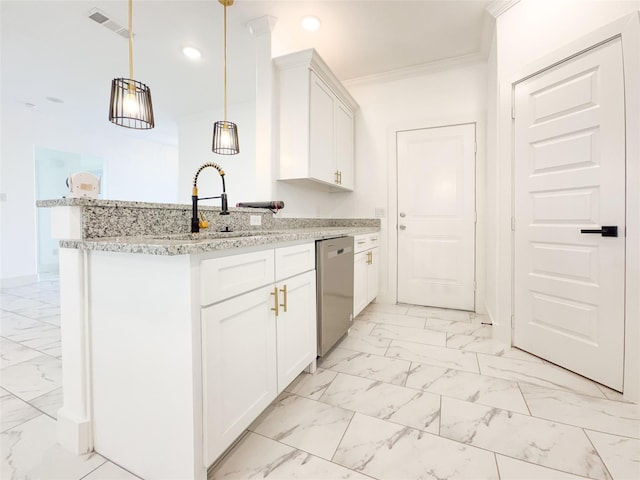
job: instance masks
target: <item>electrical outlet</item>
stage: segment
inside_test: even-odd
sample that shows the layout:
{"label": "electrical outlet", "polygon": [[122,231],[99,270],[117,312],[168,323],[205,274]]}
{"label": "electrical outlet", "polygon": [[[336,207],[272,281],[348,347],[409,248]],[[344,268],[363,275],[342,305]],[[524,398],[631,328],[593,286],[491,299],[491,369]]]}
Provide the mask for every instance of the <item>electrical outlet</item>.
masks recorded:
{"label": "electrical outlet", "polygon": [[258,215],[250,215],[250,225],[253,226],[258,226],[262,225],[262,216]]}
{"label": "electrical outlet", "polygon": [[6,202],[7,200],[7,194],[5,193],[0,193],[0,202]]}
{"label": "electrical outlet", "polygon": [[375,210],[375,218],[385,218],[385,208],[383,207],[376,207]]}

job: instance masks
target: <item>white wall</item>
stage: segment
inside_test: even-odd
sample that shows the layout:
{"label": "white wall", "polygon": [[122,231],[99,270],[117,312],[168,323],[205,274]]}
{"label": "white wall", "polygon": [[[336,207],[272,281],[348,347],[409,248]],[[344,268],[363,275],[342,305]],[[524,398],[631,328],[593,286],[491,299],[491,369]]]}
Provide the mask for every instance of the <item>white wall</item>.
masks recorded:
{"label": "white wall", "polygon": [[[476,63],[450,67],[442,71],[427,71],[408,78],[389,80],[364,80],[357,82],[347,82],[347,88],[360,105],[356,118],[356,192],[331,199],[326,208],[330,208],[332,214],[339,216],[360,216],[373,217],[376,207],[384,208],[385,216],[382,220],[382,233],[380,276],[381,281],[379,300],[395,303],[395,274],[397,267],[396,252],[392,251],[396,233],[395,204],[394,193],[389,185],[389,177],[395,177],[396,156],[390,140],[399,129],[430,127],[472,121],[478,122],[478,177],[484,179],[484,138],[486,111],[486,66],[484,62]],[[483,181],[478,190],[481,202],[484,196]],[[480,255],[479,261],[484,262],[484,255]]]}
{"label": "white wall", "polygon": [[[256,179],[256,160],[255,139],[256,125],[255,102],[229,106],[228,120],[237,123],[240,153],[236,155],[220,155],[212,153],[212,144],[213,126],[216,121],[224,119],[222,110],[201,112],[181,119],[178,126],[179,160],[178,181],[178,203],[190,204],[192,187],[194,174],[203,163],[213,162],[219,165],[225,173],[226,188],[230,207],[234,207],[238,201],[255,201],[256,181],[270,181],[270,179]],[[208,167],[199,176],[198,181],[199,197],[218,196],[222,191],[222,184],[218,171]],[[206,205],[221,206],[219,199],[200,202]]]}
{"label": "white wall", "polygon": [[36,220],[34,166],[34,147],[39,146],[56,150],[97,156],[105,159],[105,172],[107,188],[103,198],[144,201],[175,202],[177,197],[177,146],[149,140],[144,131],[130,131],[110,124],[105,115],[104,122],[89,121],[83,118],[78,119],[28,109],[20,104],[2,104],[2,121],[0,133],[1,152],[0,177],[0,192],[6,195],[6,201],[0,202],[1,245],[0,250],[0,278],[4,284],[17,283],[36,279]]}
{"label": "white wall", "polygon": [[497,220],[497,177],[495,173],[497,169],[496,164],[497,158],[497,111],[498,107],[497,60],[497,36],[494,29],[487,64],[487,131],[486,164],[486,247],[485,258],[486,262],[485,309],[490,318],[495,318],[498,299],[498,292],[495,281],[497,268],[497,261],[499,254]]}
{"label": "white wall", "polygon": [[[395,291],[390,293],[389,285],[395,285],[395,278],[390,278],[389,272],[395,272],[395,253],[388,250],[388,236],[395,233],[395,221],[389,222],[390,209],[389,178],[390,169],[395,169],[395,155],[389,155],[389,134],[397,129],[426,127],[473,121],[478,123],[478,180],[479,208],[483,209],[484,193],[484,144],[486,120],[486,66],[484,62],[474,62],[463,65],[447,65],[446,70],[428,70],[410,77],[367,79],[347,83],[347,88],[361,106],[356,113],[355,152],[355,191],[336,193],[256,176],[255,139],[246,134],[256,127],[255,104],[234,105],[230,107],[229,116],[239,126],[241,154],[235,156],[225,157],[211,153],[212,123],[220,116],[220,112],[208,112],[182,119],[179,123],[179,203],[187,203],[190,199],[193,174],[201,164],[208,161],[215,161],[225,170],[230,206],[239,201],[270,200],[258,197],[264,191],[273,192],[273,199],[285,201],[285,208],[279,215],[289,217],[351,218],[374,217],[377,208],[384,212],[382,223],[381,300],[395,302]],[[216,173],[212,171],[201,174],[198,181],[200,196],[219,195],[221,184]],[[484,285],[484,224],[478,228],[482,247],[478,255],[480,270],[478,281]],[[219,206],[219,201],[215,200],[208,203]],[[485,307],[483,302],[477,307],[482,311]],[[392,233],[387,227],[388,222],[392,225]],[[482,214],[479,210],[479,220],[483,220]]]}
{"label": "white wall", "polygon": [[490,104],[489,119],[495,114],[496,135],[489,138],[488,150],[497,152],[496,162],[488,161],[487,184],[495,186],[496,197],[490,196],[488,204],[489,231],[497,231],[497,237],[493,243],[497,247],[487,250],[487,264],[491,266],[487,271],[487,290],[493,292],[488,297],[488,308],[494,323],[494,335],[505,342],[510,342],[511,294],[511,231],[510,227],[511,207],[511,97],[510,84],[525,66],[602,26],[638,9],[640,5],[638,1],[614,1],[567,0],[560,2],[553,0],[522,0],[496,19],[496,42],[493,47],[496,60],[496,82],[494,91],[498,99],[498,105]]}

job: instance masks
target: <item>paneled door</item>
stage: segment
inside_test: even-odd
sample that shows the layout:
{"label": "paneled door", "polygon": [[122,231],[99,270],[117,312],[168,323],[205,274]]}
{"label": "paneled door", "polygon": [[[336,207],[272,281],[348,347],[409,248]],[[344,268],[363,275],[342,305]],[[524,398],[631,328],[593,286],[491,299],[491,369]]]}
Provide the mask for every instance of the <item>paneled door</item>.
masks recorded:
{"label": "paneled door", "polygon": [[457,125],[397,132],[398,226],[398,302],[411,304],[467,310],[475,309],[475,124]]}
{"label": "paneled door", "polygon": [[616,38],[515,85],[515,158],[514,163],[515,198],[514,345],[617,390],[621,390],[623,377],[625,258],[625,134],[623,71],[621,42]]}

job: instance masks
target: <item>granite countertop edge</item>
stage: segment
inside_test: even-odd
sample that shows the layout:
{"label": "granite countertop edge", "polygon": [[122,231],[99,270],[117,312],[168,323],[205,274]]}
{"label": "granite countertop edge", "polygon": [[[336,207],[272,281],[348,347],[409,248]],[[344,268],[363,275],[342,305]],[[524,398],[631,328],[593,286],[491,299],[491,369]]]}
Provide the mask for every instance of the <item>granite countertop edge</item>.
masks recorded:
{"label": "granite countertop edge", "polygon": [[[41,208],[64,207],[89,207],[122,208],[154,209],[169,210],[191,210],[192,204],[162,203],[146,202],[119,200],[110,200],[86,198],[62,198],[60,199],[36,200],[36,206]],[[271,213],[270,209],[234,207],[230,207],[229,211],[236,212],[250,212],[257,213],[267,212]],[[208,205],[199,205],[199,210],[219,210],[219,207]]]}
{"label": "granite countertop edge", "polygon": [[319,240],[341,236],[351,236],[379,232],[381,228],[373,226],[365,227],[327,227],[281,230],[254,235],[220,238],[211,238],[193,239],[175,238],[171,235],[118,237],[78,240],[60,240],[60,247],[83,250],[168,256],[197,254],[241,248],[301,241],[302,240]]}

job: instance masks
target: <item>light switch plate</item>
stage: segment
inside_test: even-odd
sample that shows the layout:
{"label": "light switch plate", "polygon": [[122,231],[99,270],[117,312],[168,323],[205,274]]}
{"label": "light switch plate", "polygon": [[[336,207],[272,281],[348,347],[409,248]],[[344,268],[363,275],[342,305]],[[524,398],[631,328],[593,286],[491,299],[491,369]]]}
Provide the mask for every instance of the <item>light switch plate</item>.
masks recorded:
{"label": "light switch plate", "polygon": [[385,218],[385,208],[383,207],[376,207],[375,210],[375,218]]}
{"label": "light switch plate", "polygon": [[255,226],[260,226],[262,223],[262,216],[258,215],[250,215],[250,225]]}

